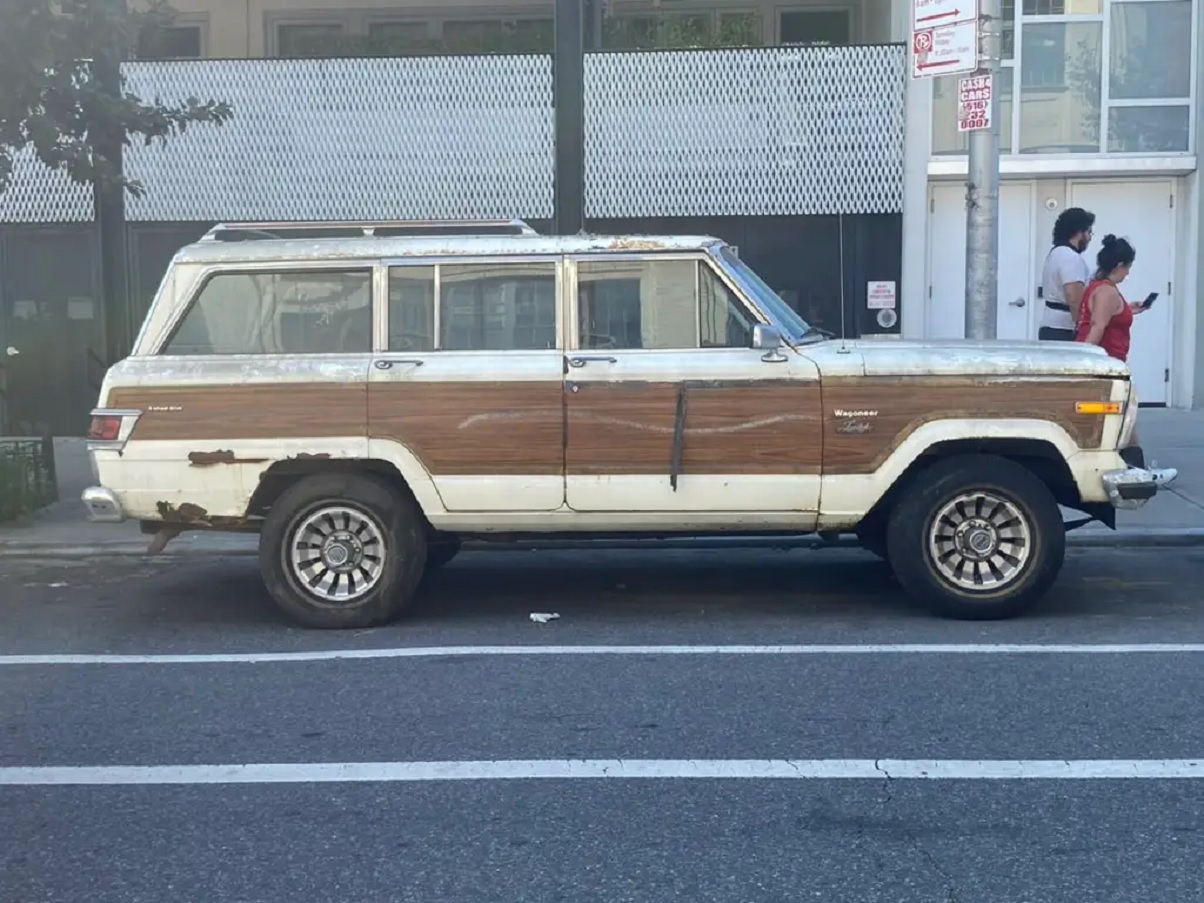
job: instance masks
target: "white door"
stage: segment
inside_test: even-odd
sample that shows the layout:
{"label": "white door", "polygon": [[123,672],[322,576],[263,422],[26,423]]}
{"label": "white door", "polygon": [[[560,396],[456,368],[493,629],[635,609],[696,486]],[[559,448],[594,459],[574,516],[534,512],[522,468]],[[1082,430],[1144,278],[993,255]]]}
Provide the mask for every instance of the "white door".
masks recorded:
{"label": "white door", "polygon": [[818,368],[793,348],[775,356],[751,347],[754,314],[707,262],[687,255],[609,255],[576,259],[576,324],[565,370],[565,464],[567,505],[580,512],[794,512],[811,515],[818,511],[822,457],[822,412]]}
{"label": "white door", "polygon": [[413,456],[428,473],[447,511],[546,512],[563,507],[563,353],[558,343],[557,302],[559,257],[508,258],[460,259],[435,266],[403,260],[389,264],[377,322],[380,332],[369,377],[367,408],[370,443],[386,443]]}
{"label": "white door", "polygon": [[[930,338],[963,338],[965,317],[965,256],[966,238],[965,187],[962,183],[932,184],[929,247],[929,298],[926,336]],[[1000,191],[999,282],[997,333],[998,339],[1025,340],[1035,338],[1035,328],[1031,324],[1035,299],[1033,255],[1033,191],[1031,183],[1003,183]]]}
{"label": "white door", "polygon": [[1151,292],[1158,292],[1159,296],[1153,307],[1135,318],[1129,364],[1139,401],[1144,404],[1167,404],[1172,341],[1172,276],[1174,265],[1175,228],[1172,202],[1174,182],[1161,180],[1142,182],[1071,182],[1069,196],[1071,205],[1085,208],[1096,215],[1093,243],[1085,254],[1093,270],[1103,237],[1110,233],[1127,238],[1138,253],[1132,273],[1121,286],[1121,293],[1130,301],[1143,299]]}

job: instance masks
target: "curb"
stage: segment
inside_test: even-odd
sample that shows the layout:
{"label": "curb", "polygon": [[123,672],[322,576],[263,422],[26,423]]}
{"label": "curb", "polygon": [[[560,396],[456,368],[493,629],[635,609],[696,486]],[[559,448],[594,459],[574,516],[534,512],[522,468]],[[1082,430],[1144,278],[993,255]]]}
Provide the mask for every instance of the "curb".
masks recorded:
{"label": "curb", "polygon": [[[493,542],[476,541],[465,543],[464,551],[495,553],[530,551],[606,551],[621,550],[644,551],[670,550],[683,551],[761,549],[778,551],[844,549],[859,549],[861,544],[853,537],[844,535],[830,541],[807,535],[802,537],[774,536],[710,537],[695,538],[568,540],[558,539]],[[1204,546],[1204,528],[1151,528],[1142,530],[1072,532],[1067,535],[1067,547],[1075,549],[1108,548],[1179,548]],[[30,541],[0,541],[0,559],[73,559],[107,557],[145,557],[149,538],[139,541],[122,540],[87,544],[47,544]],[[245,557],[257,555],[257,548],[251,544],[225,546],[169,546],[168,550],[150,560],[173,560],[197,558]]]}

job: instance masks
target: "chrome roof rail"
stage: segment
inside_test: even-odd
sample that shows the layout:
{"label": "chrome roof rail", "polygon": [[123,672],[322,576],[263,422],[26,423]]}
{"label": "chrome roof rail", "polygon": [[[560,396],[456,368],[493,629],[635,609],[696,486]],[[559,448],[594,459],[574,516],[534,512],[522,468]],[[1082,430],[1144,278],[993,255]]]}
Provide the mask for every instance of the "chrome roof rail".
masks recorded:
{"label": "chrome roof rail", "polygon": [[533,236],[539,234],[521,218],[505,220],[411,220],[246,222],[218,223],[205,233],[201,241],[234,241],[277,240],[289,238],[341,238],[419,235],[450,235],[469,236],[492,235],[518,235]]}

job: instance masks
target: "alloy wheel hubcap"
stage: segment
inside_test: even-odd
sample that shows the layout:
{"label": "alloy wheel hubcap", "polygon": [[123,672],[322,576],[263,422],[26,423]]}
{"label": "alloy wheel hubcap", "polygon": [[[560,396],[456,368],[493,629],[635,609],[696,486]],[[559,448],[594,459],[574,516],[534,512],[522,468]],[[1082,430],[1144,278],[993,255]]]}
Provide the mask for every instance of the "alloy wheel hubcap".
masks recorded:
{"label": "alloy wheel hubcap", "polygon": [[288,549],[287,561],[295,580],[320,602],[327,604],[347,604],[364,596],[379,583],[383,571],[385,551],[383,532],[375,519],[361,510],[344,505],[319,508],[305,517],[294,530]]}
{"label": "alloy wheel hubcap", "polygon": [[942,578],[959,590],[982,593],[999,590],[1020,577],[1032,554],[1031,528],[1022,510],[1011,500],[990,491],[979,490],[961,494],[941,507],[931,523],[928,541],[929,554],[936,569]]}

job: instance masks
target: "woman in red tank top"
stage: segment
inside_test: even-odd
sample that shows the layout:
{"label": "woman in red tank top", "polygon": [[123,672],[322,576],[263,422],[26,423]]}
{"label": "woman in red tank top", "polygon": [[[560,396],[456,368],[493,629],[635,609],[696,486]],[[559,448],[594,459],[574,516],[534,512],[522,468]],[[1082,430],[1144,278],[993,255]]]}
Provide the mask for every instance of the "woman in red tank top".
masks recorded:
{"label": "woman in red tank top", "polygon": [[1080,315],[1076,335],[1076,341],[1099,345],[1112,357],[1127,362],[1131,341],[1131,330],[1134,316],[1142,312],[1143,308],[1125,301],[1118,287],[1129,274],[1135,259],[1135,251],[1130,243],[1113,235],[1107,235],[1097,256],[1097,269],[1094,280],[1085,289],[1080,307]]}

